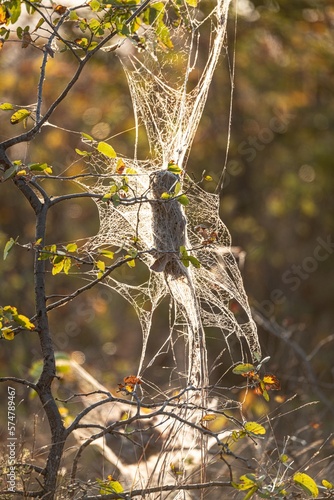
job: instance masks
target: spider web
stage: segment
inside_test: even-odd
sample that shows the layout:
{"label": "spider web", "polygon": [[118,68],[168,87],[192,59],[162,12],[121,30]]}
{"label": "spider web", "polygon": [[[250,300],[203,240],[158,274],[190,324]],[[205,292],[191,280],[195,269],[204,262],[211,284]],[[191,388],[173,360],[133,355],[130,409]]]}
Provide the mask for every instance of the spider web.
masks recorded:
{"label": "spider web", "polygon": [[[110,192],[117,193],[117,203],[97,202],[100,221],[99,233],[87,242],[86,251],[93,253],[105,247],[124,249],[125,253],[137,252],[137,257],[146,266],[148,278],[137,285],[116,279],[112,274],[103,283],[116,291],[132,305],[139,319],[143,335],[142,350],[137,373],[142,376],[148,367],[153,366],[160,354],[177,341],[183,340],[185,355],[181,361],[175,356],[175,365],[171,370],[170,380],[172,386],[191,386],[201,389],[201,407],[205,405],[210,376],[207,359],[205,332],[215,330],[225,342],[233,362],[247,359],[250,354],[254,361],[260,360],[261,352],[255,324],[253,320],[229,232],[219,217],[219,196],[207,192],[186,173],[187,161],[194,136],[203,111],[213,73],[222,50],[226,33],[227,11],[231,0],[217,0],[211,11],[207,1],[195,9],[185,3],[182,7],[184,22],[176,24],[169,11],[170,3],[166,3],[164,14],[174,49],[154,45],[150,28],[142,28],[141,34],[145,41],[145,51],[120,55],[130,89],[137,127],[144,124],[150,151],[149,160],[138,159],[139,131],[133,158],[109,158],[97,151],[97,143],[86,141],[94,149],[87,159],[90,178],[84,176],[79,182],[84,189],[101,197]],[[153,358],[147,360],[147,349],[154,313],[165,296],[171,299],[169,336]],[[173,431],[174,441],[168,444],[189,450],[183,425],[179,424],[180,428]],[[177,173],[168,167],[171,163],[181,168]],[[202,42],[207,50],[207,58],[202,62],[203,54]],[[159,473],[169,465],[165,457]],[[202,33],[211,33],[209,41]],[[197,441],[192,432],[191,442]]]}

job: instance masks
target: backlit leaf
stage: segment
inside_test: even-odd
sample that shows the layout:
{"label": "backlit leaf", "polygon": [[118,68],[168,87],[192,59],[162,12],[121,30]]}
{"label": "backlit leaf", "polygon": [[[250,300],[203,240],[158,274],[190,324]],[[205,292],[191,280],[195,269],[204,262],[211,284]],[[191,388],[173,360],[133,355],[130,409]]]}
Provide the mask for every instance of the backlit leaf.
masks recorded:
{"label": "backlit leaf", "polygon": [[133,175],[137,174],[137,171],[133,168],[128,167],[127,169],[126,167],[125,173],[128,175]]}
{"label": "backlit leaf", "polygon": [[308,475],[307,474],[298,472],[293,477],[294,482],[300,486],[308,495],[314,498],[318,496],[319,492],[318,488],[314,480]]}
{"label": "backlit leaf", "polygon": [[256,478],[254,474],[246,474],[248,475],[244,475],[239,478],[240,483],[231,482],[231,484],[235,489],[240,490],[247,490],[256,486]]}
{"label": "backlit leaf", "polygon": [[52,275],[54,275],[58,274],[63,270],[64,264],[64,259],[63,259],[59,262],[55,263],[52,269]]}
{"label": "backlit leaf", "polygon": [[259,424],[256,422],[248,422],[244,425],[244,429],[248,432],[257,435],[263,435],[266,433],[266,429],[260,424]]}
{"label": "backlit leaf", "polygon": [[25,120],[31,115],[31,111],[24,109],[20,109],[13,114],[10,119],[11,124],[16,124]]}
{"label": "backlit leaf", "polygon": [[12,104],[10,103],[4,103],[0,104],[0,110],[5,110],[3,111],[9,110],[13,110],[14,108]]}
{"label": "backlit leaf", "polygon": [[186,0],[186,3],[191,7],[196,8],[198,3],[197,0]]}
{"label": "backlit leaf", "polygon": [[81,150],[77,148],[75,148],[75,152],[79,155],[81,156],[85,156],[90,155],[90,153],[84,150]]}
{"label": "backlit leaf", "polygon": [[112,146],[105,142],[99,142],[97,148],[98,151],[104,155],[110,158],[116,158],[117,155],[115,151]]}
{"label": "backlit leaf", "polygon": [[121,159],[118,159],[116,167],[116,173],[118,174],[122,174],[124,171],[126,167],[125,163],[124,163],[123,159],[119,158]]}
{"label": "backlit leaf", "polygon": [[182,173],[182,168],[181,168],[176,164],[173,162],[169,162],[167,170],[175,174],[180,175],[178,174]]}
{"label": "backlit leaf", "polygon": [[67,11],[67,7],[59,4],[54,7],[54,13],[55,11],[58,15],[62,16]]}
{"label": "backlit leaf", "polygon": [[37,171],[49,174],[52,174],[52,167],[50,166],[46,163],[34,163],[28,165],[29,169],[33,171]]}
{"label": "backlit leaf", "polygon": [[209,182],[213,180],[213,179],[210,175],[206,175],[204,178],[204,180]]}
{"label": "backlit leaf", "polygon": [[265,374],[262,380],[265,385],[270,386],[265,388],[275,390],[280,390],[281,387],[279,379],[274,375],[272,374]]}
{"label": "backlit leaf", "polygon": [[113,259],[114,257],[114,252],[104,249],[102,249],[101,251],[100,249],[100,254],[106,257],[106,258]]}
{"label": "backlit leaf", "polygon": [[199,268],[201,267],[201,264],[199,260],[193,256],[188,256],[188,259],[193,266],[198,269]]}
{"label": "backlit leaf", "polygon": [[72,261],[71,258],[67,257],[65,257],[63,263],[63,270],[66,275],[68,274],[72,265]]}
{"label": "backlit leaf", "polygon": [[3,328],[2,327],[1,333],[4,339],[5,338],[7,340],[13,340],[14,338],[14,333],[12,329],[7,327]]}
{"label": "backlit leaf", "polygon": [[0,25],[3,24],[8,24],[8,23],[10,19],[10,14],[8,10],[5,5],[0,5]]}
{"label": "backlit leaf", "polygon": [[34,324],[30,322],[29,318],[21,314],[19,314],[13,316],[13,320],[21,326],[29,330],[33,330],[35,327],[35,325]]}
{"label": "backlit leaf", "polygon": [[187,206],[189,204],[189,200],[187,196],[183,194],[184,195],[179,196],[177,199],[180,204],[184,206]]}
{"label": "backlit leaf", "polygon": [[100,6],[101,6],[99,1],[97,0],[91,0],[89,3],[89,5],[92,11],[96,11],[95,12],[100,10]]}
{"label": "backlit leaf", "polygon": [[100,260],[96,262],[96,266],[100,271],[104,272],[105,270],[105,262],[104,262]]}
{"label": "backlit leaf", "polygon": [[94,141],[93,137],[85,133],[81,133],[82,140],[83,139],[85,139],[92,142]]}
{"label": "backlit leaf", "polygon": [[3,260],[7,260],[6,259],[9,253],[13,247],[17,239],[15,240],[11,237],[7,242],[5,245],[4,251],[3,254]]}
{"label": "backlit leaf", "polygon": [[[135,266],[135,261],[134,259],[132,260],[127,261],[127,265],[131,268],[134,268]],[[125,259],[130,258],[128,257],[132,257],[129,255],[125,255]]]}
{"label": "backlit leaf", "polygon": [[76,252],[78,248],[76,243],[71,243],[66,246],[66,250],[70,253]]}
{"label": "backlit leaf", "polygon": [[327,489],[334,489],[334,485],[328,481],[326,480],[322,480],[322,485]]}

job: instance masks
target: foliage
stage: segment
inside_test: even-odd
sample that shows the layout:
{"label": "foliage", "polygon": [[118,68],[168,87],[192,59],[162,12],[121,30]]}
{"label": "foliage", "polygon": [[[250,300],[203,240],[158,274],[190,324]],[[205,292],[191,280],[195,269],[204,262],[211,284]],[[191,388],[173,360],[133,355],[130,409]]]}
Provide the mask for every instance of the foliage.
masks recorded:
{"label": "foliage", "polygon": [[[102,124],[111,123],[113,129],[126,130],[134,127],[127,93],[113,54],[126,38],[139,53],[151,41],[141,33],[146,26],[152,26],[158,50],[169,52],[174,46],[162,2],[101,2],[94,0],[79,8],[33,1],[8,0],[0,4],[0,49],[3,57],[1,118],[4,149],[1,153],[4,232],[0,234],[3,251],[3,298],[0,310],[2,338],[16,342],[1,343],[2,381],[25,385],[45,403],[52,391],[52,403],[46,414],[50,421],[55,418],[66,439],[88,411],[81,400],[68,404],[82,382],[66,358],[64,372],[58,359],[56,372],[40,359],[40,347],[28,348],[26,332],[37,331],[41,338],[48,328],[39,322],[45,309],[35,311],[30,287],[32,265],[37,283],[41,273],[48,278],[48,312],[52,331],[75,332],[78,322],[85,335],[72,335],[66,349],[85,356],[97,378],[108,387],[118,387],[118,398],[108,391],[98,396],[123,407],[118,420],[109,424],[96,422],[96,435],[121,439],[123,447],[133,441],[148,458],[161,421],[175,418],[175,408],[186,408],[186,399],[183,392],[167,396],[168,386],[158,390],[154,403],[147,403],[147,394],[162,381],[159,373],[151,382],[131,375],[141,341],[125,335],[125,330],[137,329],[123,303],[114,298],[111,311],[106,297],[93,294],[75,310],[72,301],[91,289],[76,278],[79,269],[94,275],[94,286],[113,272],[134,283],[142,263],[134,242],[125,242],[123,248],[101,248],[94,254],[86,254],[81,247],[82,238],[95,231],[96,219],[92,205],[78,205],[80,194],[63,185],[63,171],[69,178],[84,173],[85,161],[97,152],[116,163],[115,175],[100,195],[99,203],[118,208],[129,194],[129,176],[135,175],[122,158],[133,138],[115,137],[109,145],[110,127],[105,134]],[[262,371],[262,364],[241,362],[217,375],[217,385],[224,376],[227,409],[212,407],[197,415],[194,426],[203,439],[212,437],[216,445],[213,467],[219,465],[221,483],[214,486],[239,498],[284,498],[299,495],[328,498],[333,494],[332,476],[321,468],[328,455],[320,432],[329,428],[327,415],[333,411],[330,349],[319,359],[315,352],[332,341],[328,334],[334,315],[329,301],[332,248],[325,238],[332,233],[331,114],[330,84],[332,73],[332,7],[319,8],[302,1],[298,5],[282,1],[244,4],[238,21],[237,72],[230,154],[231,163],[226,164],[222,211],[238,242],[247,250],[246,274],[266,336],[264,342],[273,361],[274,374]],[[217,72],[212,96],[193,151],[192,166],[195,178],[217,182],[219,175],[213,165],[221,165],[224,150],[218,134],[228,125],[216,109],[226,109],[226,88],[230,75],[224,71]],[[60,465],[49,459],[45,462],[22,449],[22,483],[32,480],[42,471],[45,478]],[[126,487],[112,475],[104,475],[91,464],[92,495],[122,494]],[[188,484],[185,475],[196,475],[191,462],[179,464],[176,457],[170,464],[171,484],[164,485],[166,492]],[[189,206],[189,198],[178,181],[171,191],[160,195],[166,204],[175,198],[183,208]],[[171,6],[174,23],[187,22],[185,12],[198,4],[189,0],[186,5],[174,1]],[[201,262],[184,246],[180,246],[180,259],[186,268],[200,268]],[[217,234],[209,228],[198,226],[203,248],[216,244]],[[82,444],[73,464],[71,488],[79,490],[86,477],[77,481],[75,468],[86,447]],[[288,417],[313,398],[312,392],[321,402],[321,412],[308,405],[300,410],[301,420]],[[22,367],[39,363],[35,373],[24,374],[25,382],[8,376],[7,370],[21,377]],[[298,459],[298,454],[316,436],[312,459]],[[48,204],[49,223],[41,233],[41,200]],[[250,473],[244,456],[252,455],[259,468]],[[172,160],[167,169],[182,178],[184,171]],[[324,248],[320,261],[316,259],[317,238],[322,238]],[[37,220],[35,235],[32,220],[24,196],[34,210]],[[156,320],[156,331],[164,337],[163,315]],[[51,435],[54,450],[62,455],[57,434]],[[140,445],[135,440],[144,439],[147,426],[153,434],[149,441]],[[41,345],[45,359],[53,359],[47,342]],[[26,413],[41,412],[35,397]],[[275,327],[274,314],[288,326],[286,330]],[[41,495],[54,490],[55,485],[45,481]],[[13,59],[17,58],[17,86],[13,84]],[[293,440],[284,441],[289,426],[279,423],[287,418]],[[85,84],[73,92],[85,67]],[[34,437],[40,447],[49,445],[40,434]],[[79,311],[77,322],[71,331],[71,313]],[[248,469],[241,474],[233,466],[239,461]],[[29,154],[22,153],[19,144],[29,142]],[[256,442],[263,453],[260,459],[251,446]],[[77,137],[84,139],[87,151],[78,147]],[[109,98],[109,106],[101,106],[101,95]],[[30,105],[32,90],[37,88],[35,103]],[[117,359],[108,354],[118,344]],[[113,71],[107,70],[106,60],[114,62]],[[316,454],[323,451],[327,454],[317,463]],[[68,129],[89,131],[68,135]],[[81,210],[81,219],[69,218]],[[293,267],[303,254],[302,266]],[[63,486],[65,494],[77,494]],[[209,358],[217,354],[213,345]],[[95,321],[85,320],[91,312]],[[285,293],[269,295],[276,289]],[[327,210],[320,212],[325,199]],[[60,207],[69,202],[69,211]],[[213,486],[202,482],[208,491]],[[72,91],[70,101],[64,98]]]}

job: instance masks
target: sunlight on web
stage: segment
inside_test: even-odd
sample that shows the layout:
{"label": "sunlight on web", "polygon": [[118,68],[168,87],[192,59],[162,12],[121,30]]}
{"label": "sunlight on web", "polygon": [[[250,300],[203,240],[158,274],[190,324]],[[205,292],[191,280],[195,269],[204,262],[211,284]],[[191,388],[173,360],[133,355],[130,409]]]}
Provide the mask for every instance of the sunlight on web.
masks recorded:
{"label": "sunlight on web", "polygon": [[[166,25],[171,30],[160,45],[154,42],[149,27],[142,29],[138,44],[141,51],[129,50],[127,55],[121,51],[120,55],[131,93],[137,127],[137,139],[133,158],[109,158],[97,150],[97,143],[87,139],[93,151],[86,159],[91,176],[82,178],[79,183],[91,193],[102,197],[109,193],[109,202],[98,200],[100,231],[86,243],[86,251],[94,253],[105,247],[124,250],[122,254],[136,255],[146,267],[146,278],[139,284],[119,280],[111,273],[104,283],[116,291],[132,305],[138,316],[143,334],[142,350],[137,374],[145,377],[145,370],[154,365],[162,353],[173,351],[175,367],[170,367],[169,381],[172,388],[189,387],[200,389],[193,396],[187,392],[187,401],[196,401],[200,408],[206,408],[211,371],[208,366],[205,333],[209,328],[229,352],[232,363],[248,359],[249,353],[254,361],[260,360],[261,352],[257,334],[228,230],[219,217],[219,196],[205,191],[199,182],[193,181],[186,170],[191,145],[204,108],[212,76],[224,44],[229,0],[220,0],[214,5],[205,1],[195,9],[186,2],[182,7],[183,21],[176,19],[167,2],[165,9]],[[180,463],[185,463],[189,454],[198,452],[202,458],[195,459],[197,464],[207,462],[204,440],[180,422],[166,423],[165,440],[158,458],[154,458],[154,471],[143,473],[138,465],[136,474],[144,474],[138,479],[143,485],[152,474],[160,485],[170,472],[170,462],[178,452]],[[154,313],[165,296],[170,298],[169,338],[164,341],[154,356],[149,358],[147,351]],[[145,160],[138,158],[138,128],[145,125],[151,156]],[[178,412],[186,411],[182,418],[190,422],[198,422],[202,410],[179,408]],[[174,352],[174,344],[184,344],[183,359]],[[203,49],[207,49],[207,57],[203,63]]]}
{"label": "sunlight on web", "polygon": [[[139,318],[143,333],[143,348],[138,373],[155,360],[144,361],[154,311],[165,296],[170,295],[174,308],[170,329],[172,339],[173,332],[184,333],[188,344],[188,360],[183,368],[189,383],[198,386],[208,385],[209,375],[207,367],[204,327],[219,329],[229,347],[232,337],[239,339],[241,348],[236,354],[237,359],[244,359],[245,351],[241,339],[245,339],[253,359],[260,359],[260,350],[255,325],[252,319],[237,263],[231,250],[230,234],[219,217],[219,197],[206,192],[185,173],[188,154],[205,104],[210,83],[224,43],[229,1],[220,0],[210,12],[208,3],[203,3],[203,8],[192,8],[185,2],[182,13],[183,21],[175,19],[175,13],[166,5],[165,16],[171,15],[168,24],[170,31],[163,47],[153,43],[151,28],[143,29],[141,43],[146,49],[140,51],[130,50],[126,56],[122,50],[120,55],[131,93],[137,126],[144,124],[151,152],[150,160],[137,159],[137,145],[133,160],[124,158],[121,168],[118,159],[108,159],[102,154],[96,153],[89,156],[89,169],[97,176],[84,187],[97,194],[104,195],[112,185],[126,184],[126,192],[118,187],[120,196],[118,205],[99,202],[100,231],[87,245],[90,251],[109,245],[141,252],[141,258],[150,271],[149,279],[136,287],[109,277],[106,282],[132,304]],[[200,267],[185,264],[180,257],[180,248],[186,248],[186,254],[200,263]],[[233,301],[244,313],[243,323],[237,320],[230,307]],[[189,203],[185,208],[176,197],[185,192]],[[170,162],[179,167],[180,172],[167,171]],[[205,48],[207,52],[206,61],[201,61]],[[235,355],[230,348],[232,360]]]}

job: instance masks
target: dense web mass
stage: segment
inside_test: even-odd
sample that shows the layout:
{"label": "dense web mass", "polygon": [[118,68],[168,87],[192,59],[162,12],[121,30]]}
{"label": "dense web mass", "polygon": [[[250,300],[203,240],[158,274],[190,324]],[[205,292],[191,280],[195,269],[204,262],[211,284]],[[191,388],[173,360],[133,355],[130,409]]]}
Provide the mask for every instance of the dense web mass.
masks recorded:
{"label": "dense web mass", "polygon": [[[100,231],[87,245],[89,252],[105,245],[128,248],[139,253],[151,275],[146,282],[136,286],[117,281],[113,276],[108,277],[107,284],[117,291],[132,304],[138,316],[143,334],[143,349],[138,372],[142,373],[154,311],[165,296],[169,294],[173,307],[169,336],[185,334],[189,358],[182,367],[177,367],[178,373],[183,372],[189,384],[202,387],[208,385],[209,377],[207,365],[204,328],[218,328],[228,347],[233,336],[240,340],[240,349],[234,355],[239,360],[244,358],[244,338],[254,361],[260,358],[260,347],[237,263],[231,249],[230,233],[219,218],[219,199],[217,195],[207,193],[186,174],[187,157],[203,110],[212,76],[224,44],[229,0],[218,0],[211,12],[206,2],[193,9],[186,1],[181,8],[182,20],[176,18],[172,3],[167,3],[163,14],[169,33],[154,46],[152,39],[152,27],[142,27],[140,33],[144,50],[120,54],[130,89],[137,125],[145,125],[151,155],[149,160],[137,159],[137,145],[133,159],[111,159],[98,152],[89,156],[89,167],[95,181],[83,186],[96,194],[117,193],[117,203],[99,203]],[[244,314],[242,322],[238,321],[231,309],[231,303],[237,304]],[[205,62],[200,60],[199,51],[200,43],[208,51]]]}
{"label": "dense web mass", "polygon": [[[201,182],[194,181],[187,170],[187,161],[194,136],[203,110],[212,76],[224,44],[229,0],[217,0],[214,6],[205,2],[193,8],[194,2],[187,1],[181,6],[182,16],[177,18],[172,2],[166,2],[163,16],[169,31],[154,44],[150,27],[141,26],[140,41],[145,50],[120,54],[131,93],[137,127],[137,139],[133,159],[105,155],[97,143],[87,140],[93,151],[86,159],[90,176],[82,177],[80,183],[82,187],[100,198],[97,204],[100,221],[99,233],[86,243],[86,251],[94,253],[107,246],[122,249],[127,255],[133,255],[145,265],[147,278],[137,285],[119,280],[111,273],[103,283],[116,291],[132,305],[139,319],[143,335],[142,348],[137,374],[145,379],[145,369],[155,365],[161,353],[171,350],[175,365],[170,367],[169,382],[172,389],[187,388],[186,399],[190,406],[175,408],[172,412],[176,419],[171,422],[161,417],[154,425],[161,433],[161,448],[150,460],[146,456],[144,462],[134,460],[135,476],[130,480],[142,487],[148,484],[163,484],[170,473],[171,463],[196,464],[204,471],[210,442],[191,427],[185,426],[184,421],[198,425],[204,408],[208,407],[210,375],[207,358],[206,331],[213,332],[221,351],[229,350],[232,362],[246,360],[250,354],[254,361],[260,360],[261,353],[257,335],[228,230],[219,217],[219,196],[205,191]],[[165,296],[170,298],[169,338],[162,341],[155,355],[149,359],[147,351],[154,313]],[[143,124],[146,130],[150,152],[149,159],[138,159],[139,128]],[[176,343],[183,344],[182,356],[173,350]],[[218,406],[225,408],[223,394]],[[207,58],[203,61],[203,49],[207,49]],[[109,202],[100,200],[108,194]],[[88,431],[81,430],[83,439]],[[108,417],[100,415],[101,421]]]}

